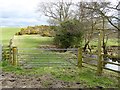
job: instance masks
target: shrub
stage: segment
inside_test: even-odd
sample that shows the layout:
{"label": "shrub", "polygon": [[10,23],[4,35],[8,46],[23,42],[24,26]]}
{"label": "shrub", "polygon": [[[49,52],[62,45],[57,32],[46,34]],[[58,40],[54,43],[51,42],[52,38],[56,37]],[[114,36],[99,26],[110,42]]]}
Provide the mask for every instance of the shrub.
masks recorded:
{"label": "shrub", "polygon": [[42,36],[46,36],[51,37],[55,35],[54,32],[54,27],[56,26],[50,26],[43,25],[39,26],[35,26],[33,27],[29,26],[26,28],[21,28],[20,32],[18,32],[14,35],[23,35],[28,34],[26,35],[36,34],[40,34]]}
{"label": "shrub", "polygon": [[82,42],[83,28],[81,24],[78,20],[67,20],[69,21],[65,21],[60,24],[57,28],[56,36],[55,37],[54,41],[57,46],[64,48],[72,47],[76,47],[81,46]]}

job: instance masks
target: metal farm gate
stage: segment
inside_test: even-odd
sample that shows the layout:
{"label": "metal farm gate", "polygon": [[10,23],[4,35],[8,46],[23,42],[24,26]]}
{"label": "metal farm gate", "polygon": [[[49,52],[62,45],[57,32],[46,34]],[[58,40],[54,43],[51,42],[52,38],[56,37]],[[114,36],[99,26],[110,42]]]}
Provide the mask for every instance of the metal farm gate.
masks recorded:
{"label": "metal farm gate", "polygon": [[37,67],[47,66],[49,67],[53,66],[52,67],[60,66],[64,67],[63,66],[67,67],[65,66],[76,66],[78,61],[77,58],[78,60],[78,49],[76,48],[65,49],[49,48],[44,49],[46,48],[18,48],[17,51],[18,49],[17,53],[18,51],[17,55],[18,63],[21,67],[22,66],[26,68]]}

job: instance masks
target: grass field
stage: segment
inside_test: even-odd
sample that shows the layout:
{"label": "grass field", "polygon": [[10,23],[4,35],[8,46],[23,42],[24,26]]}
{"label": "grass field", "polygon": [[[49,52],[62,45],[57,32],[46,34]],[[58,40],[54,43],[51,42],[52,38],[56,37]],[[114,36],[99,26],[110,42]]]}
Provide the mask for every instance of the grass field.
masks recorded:
{"label": "grass field", "polygon": [[3,28],[0,28],[0,38],[1,36],[0,41],[3,41],[1,43],[4,45],[8,45],[9,44],[9,40],[14,36],[16,32],[20,31],[20,28],[16,27],[7,27]]}
{"label": "grass field", "polygon": [[[80,83],[81,85],[85,85],[87,87],[94,87],[99,86],[108,88],[117,87],[118,83],[117,78],[113,76],[115,74],[111,73],[107,73],[107,70],[106,73],[108,74],[103,73],[103,76],[97,76],[96,74],[96,70],[92,70],[91,68],[82,67],[84,68],[80,69],[76,67],[57,67],[51,67],[53,66],[46,67],[42,67],[27,69],[25,69],[19,66],[15,67],[10,65],[5,61],[1,63],[0,62],[0,66],[2,66],[3,71],[6,72],[10,72],[15,73],[19,75],[33,76],[36,75],[44,75],[48,74],[53,75],[51,76],[55,78],[53,79],[64,80],[62,81],[73,82]],[[23,35],[19,36],[14,36],[13,45],[18,47],[19,48],[28,48],[28,49],[25,53],[32,53],[34,54],[26,56],[23,58],[27,57],[29,58],[33,57],[37,57],[34,53],[39,53],[42,51],[38,51],[30,50],[29,48],[37,48],[41,45],[52,45],[53,43],[53,38],[49,37],[42,37],[38,35]],[[11,39],[15,33],[21,29],[19,28],[3,28],[1,33],[2,37],[3,45],[7,45],[9,41],[10,37]],[[49,57],[56,58],[52,52],[49,52],[52,54],[46,55],[48,54],[42,55],[42,54],[38,56],[46,57],[46,59],[43,59],[43,61],[48,61],[48,59]],[[35,59],[37,60],[32,59],[30,60],[33,60],[33,63],[40,63],[40,61],[41,60]],[[115,40],[111,40],[109,43],[112,45],[117,44],[114,42],[116,42]],[[43,82],[46,84],[50,82],[48,81]],[[54,63],[56,59],[52,59],[53,61]],[[95,46],[97,42],[94,42]],[[46,53],[48,52],[44,51],[42,52]],[[63,60],[61,59],[60,59],[61,61]],[[116,73],[115,76],[117,76]],[[63,54],[65,55],[64,52]],[[69,57],[68,55],[67,57]],[[31,59],[27,59],[29,60]],[[42,59],[41,61],[42,63]]]}
{"label": "grass field", "polygon": [[53,43],[53,38],[51,37],[42,37],[39,35],[23,35],[19,36],[14,36],[13,45],[14,46],[16,46],[20,48],[37,48],[41,45],[52,45]]}
{"label": "grass field", "polygon": [[[51,41],[54,39],[50,37],[41,37],[38,35],[37,36],[35,35],[30,36],[32,35],[22,35],[20,36],[15,36],[15,40],[16,38],[18,41],[17,41],[16,40],[16,45],[19,45],[20,47],[24,47],[22,46],[27,47],[35,47],[40,45],[38,44],[49,44],[53,43]],[[3,27],[5,28],[0,28],[0,41],[3,41],[1,42],[0,43],[2,43],[4,45],[8,45],[10,39],[13,38],[13,34],[14,36],[16,32],[20,31],[20,28],[18,27]],[[116,38],[112,38],[108,39],[107,47],[108,46],[118,46],[118,39]],[[96,47],[98,42],[97,39],[93,39],[95,40],[91,40],[90,45],[96,45]],[[21,43],[17,44],[17,42],[20,42],[19,41],[19,39]],[[40,37],[40,39],[38,38]]]}
{"label": "grass field", "polygon": [[[118,38],[109,38],[106,45],[109,46],[118,46],[119,45],[118,42]],[[90,41],[90,45],[97,46],[98,44],[98,39],[95,39]]]}

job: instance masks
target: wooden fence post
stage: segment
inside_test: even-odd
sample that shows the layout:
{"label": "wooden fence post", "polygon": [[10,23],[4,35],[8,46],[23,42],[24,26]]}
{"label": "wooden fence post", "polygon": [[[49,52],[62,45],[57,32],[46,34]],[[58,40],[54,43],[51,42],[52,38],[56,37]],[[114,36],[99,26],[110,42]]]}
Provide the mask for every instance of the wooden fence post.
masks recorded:
{"label": "wooden fence post", "polygon": [[2,45],[0,43],[0,62],[2,59]]}
{"label": "wooden fence post", "polygon": [[13,63],[12,58],[12,49],[13,48],[9,47],[9,63],[13,64],[11,63]]}
{"label": "wooden fence post", "polygon": [[97,75],[101,75],[102,74],[103,66],[103,58],[101,53],[102,49],[101,51],[102,45],[101,47],[102,37],[102,32],[100,31],[98,38],[98,57],[97,70]]}
{"label": "wooden fence post", "polygon": [[13,63],[12,58],[12,39],[10,39],[9,46],[9,62],[12,64]]}
{"label": "wooden fence post", "polygon": [[82,48],[79,47],[78,50],[78,67],[81,68],[82,68]]}
{"label": "wooden fence post", "polygon": [[13,53],[13,59],[12,64],[15,66],[17,66],[18,63],[17,58],[17,47],[13,47],[12,49]]}

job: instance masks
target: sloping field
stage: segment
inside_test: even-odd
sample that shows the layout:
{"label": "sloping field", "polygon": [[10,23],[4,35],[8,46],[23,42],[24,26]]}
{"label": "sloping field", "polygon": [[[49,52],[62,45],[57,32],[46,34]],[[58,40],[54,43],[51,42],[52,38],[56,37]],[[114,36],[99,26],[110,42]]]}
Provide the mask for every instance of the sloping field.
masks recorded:
{"label": "sloping field", "polygon": [[20,28],[18,27],[3,27],[5,28],[0,28],[0,42],[1,40],[0,44],[1,43],[4,45],[8,45],[9,44],[9,40],[14,36],[16,32],[20,31]]}
{"label": "sloping field", "polygon": [[16,46],[20,48],[37,48],[41,45],[52,45],[53,43],[53,38],[51,37],[42,37],[39,35],[22,35],[18,36],[14,36],[13,42],[13,46]]}

